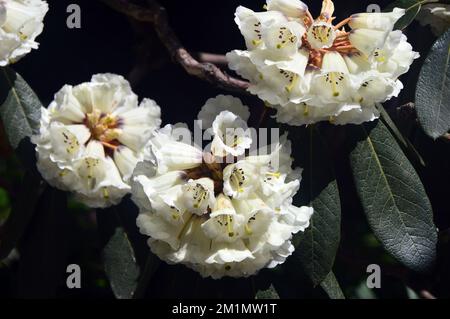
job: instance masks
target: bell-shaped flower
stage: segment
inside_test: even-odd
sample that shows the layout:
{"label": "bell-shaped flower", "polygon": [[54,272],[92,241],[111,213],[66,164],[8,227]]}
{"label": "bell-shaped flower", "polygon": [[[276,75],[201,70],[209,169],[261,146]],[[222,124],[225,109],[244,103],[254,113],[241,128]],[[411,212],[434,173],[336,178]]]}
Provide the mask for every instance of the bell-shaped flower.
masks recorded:
{"label": "bell-shaped flower", "polygon": [[[232,156],[227,158],[230,162],[216,162],[220,157],[216,154],[205,153],[202,162],[186,165],[185,156],[175,157],[170,152],[161,152],[161,143],[149,142],[148,146],[156,156],[149,156],[137,166],[133,175],[133,199],[140,209],[137,224],[141,232],[149,237],[148,244],[151,250],[163,260],[169,263],[180,263],[197,271],[204,277],[220,278],[225,276],[236,277],[250,276],[267,267],[273,267],[285,261],[295,250],[291,242],[292,235],[307,228],[312,214],[312,208],[293,206],[293,198],[299,188],[299,171],[291,168],[292,161],[290,157],[291,145],[284,135],[269,154],[249,155],[245,146],[238,152],[242,159]],[[248,117],[248,108],[232,97],[219,96],[215,99],[208,100],[199,115],[202,120],[216,128],[211,132],[223,142],[223,132],[228,128],[246,127],[246,121],[239,116]],[[164,128],[154,135],[165,134],[164,144],[176,143],[176,136]],[[237,149],[226,149],[231,146],[224,143],[222,147],[232,153]],[[232,111],[227,109],[225,105],[229,105]],[[165,156],[173,157],[166,161]]]}
{"label": "bell-shaped flower", "polygon": [[[226,55],[231,69],[250,82],[248,91],[263,100],[268,106],[277,110],[275,117],[279,122],[295,125],[311,124],[322,121],[338,124],[360,123],[378,118],[379,114],[376,110],[375,103],[385,101],[397,95],[402,86],[397,78],[408,71],[411,64],[418,56],[401,31],[393,31],[395,23],[406,13],[404,9],[394,8],[392,12],[374,13],[357,13],[335,24],[333,0],[323,0],[321,14],[315,20],[304,3],[296,0],[276,0],[267,2],[266,12],[258,13],[240,6],[236,12],[236,21],[246,40],[247,51],[234,50]],[[376,90],[369,95],[368,87]]]}
{"label": "bell-shaped flower", "polygon": [[32,137],[38,156],[38,167],[43,177],[53,186],[73,192],[82,202],[92,207],[105,207],[119,202],[122,197],[130,191],[129,179],[137,163],[143,158],[145,145],[152,133],[160,124],[160,110],[154,101],[145,98],[139,106],[137,96],[132,92],[128,82],[121,76],[110,74],[93,75],[91,82],[81,84],[74,87],[66,85],[55,95],[55,99],[47,109],[42,109],[40,133]]}

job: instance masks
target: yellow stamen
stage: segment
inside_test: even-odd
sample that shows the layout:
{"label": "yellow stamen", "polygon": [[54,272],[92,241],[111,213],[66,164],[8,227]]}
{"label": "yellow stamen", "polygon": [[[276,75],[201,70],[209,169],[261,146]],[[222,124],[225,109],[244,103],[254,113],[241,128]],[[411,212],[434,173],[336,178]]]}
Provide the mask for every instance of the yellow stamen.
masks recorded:
{"label": "yellow stamen", "polygon": [[246,234],[250,236],[251,234],[252,236],[253,232],[249,225],[247,223],[245,226],[245,230]]}
{"label": "yellow stamen", "polygon": [[232,226],[232,220],[230,215],[227,215],[227,227],[228,235],[229,237],[233,237],[234,236],[234,232]]}
{"label": "yellow stamen", "polygon": [[109,193],[107,188],[105,186],[103,189],[103,197],[106,199],[110,198],[109,197]]}
{"label": "yellow stamen", "polygon": [[294,75],[292,82],[287,86],[285,87],[286,91],[290,93],[291,92],[298,81],[299,77],[298,75]]}
{"label": "yellow stamen", "polygon": [[276,178],[280,178],[281,174],[280,172],[270,172],[266,173],[268,176],[272,176]]}
{"label": "yellow stamen", "polygon": [[194,216],[194,214],[191,214],[190,216],[184,224],[182,228],[177,236],[177,239],[180,240],[181,240],[181,239],[184,235]]}
{"label": "yellow stamen", "polygon": [[258,46],[264,41],[260,40],[252,40],[252,44],[255,46]]}
{"label": "yellow stamen", "polygon": [[340,94],[338,90],[337,89],[334,77],[335,76],[334,73],[330,73],[330,77],[331,83],[333,94],[334,97],[338,97]]}
{"label": "yellow stamen", "polygon": [[309,109],[308,105],[305,105],[304,107],[304,111],[303,112],[304,116],[308,116],[309,114]]}
{"label": "yellow stamen", "polygon": [[120,133],[118,129],[109,129],[105,130],[103,135],[101,136],[101,140],[105,142],[113,141],[113,140],[117,139],[120,135]]}

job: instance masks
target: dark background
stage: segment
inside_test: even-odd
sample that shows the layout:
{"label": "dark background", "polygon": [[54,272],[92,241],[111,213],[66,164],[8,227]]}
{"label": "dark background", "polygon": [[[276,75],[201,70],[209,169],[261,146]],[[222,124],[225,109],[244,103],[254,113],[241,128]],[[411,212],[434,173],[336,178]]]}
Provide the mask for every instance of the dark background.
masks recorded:
{"label": "dark background", "polygon": [[[192,123],[204,102],[209,98],[224,92],[203,81],[186,74],[184,70],[172,61],[150,27],[132,21],[96,0],[49,0],[50,10],[45,19],[44,33],[37,39],[41,46],[14,66],[36,92],[46,106],[65,83],[75,85],[89,80],[93,74],[107,72],[120,74],[126,77],[137,64],[144,75],[133,83],[133,88],[140,98],[148,97],[156,100],[162,109],[163,124],[181,122]],[[332,146],[336,162],[336,172],[341,190],[343,221],[343,233],[335,269],[336,275],[348,297],[361,298],[376,297],[407,298],[405,283],[427,281],[435,292],[448,297],[448,289],[445,285],[446,278],[439,275],[424,278],[415,274],[402,274],[403,268],[391,257],[384,252],[376,238],[370,233],[354,189],[350,171],[338,141]],[[57,290],[29,290],[20,278],[23,270],[17,261],[0,267],[0,297],[28,296],[37,297],[76,297],[113,298],[100,261],[101,239],[96,232],[95,213],[69,200],[68,219],[61,224],[63,236],[60,249],[61,265],[72,263],[81,264],[83,277],[82,289],[74,291],[65,290],[64,268],[54,270],[60,273]],[[168,0],[159,2],[167,9],[171,25],[189,52],[209,52],[223,54],[233,49],[244,49],[244,41],[233,20],[236,7],[242,5],[261,12],[264,1],[232,0],[215,1],[199,0],[191,1]],[[413,142],[427,163],[426,168],[417,167],[432,203],[437,226],[442,230],[449,229],[448,186],[450,179],[449,144],[441,141],[434,142],[423,135],[417,125],[403,125],[401,116],[398,124]],[[181,266],[171,267],[163,265],[158,271],[148,295],[154,297],[182,296],[197,297],[213,296],[224,297],[230,293],[232,297],[250,296],[256,281],[225,280],[223,289],[219,291],[212,280],[200,280],[197,275]],[[422,57],[402,80],[406,86],[400,98],[390,102],[387,106],[393,116],[398,113],[398,106],[414,100],[415,85],[422,61],[435,39],[429,29],[414,22],[406,33],[415,50],[420,52]],[[22,174],[20,165],[3,141],[1,145],[0,174],[0,207],[6,215],[19,187]],[[372,263],[381,264],[392,270],[383,274],[383,289],[370,291],[365,288],[366,266]],[[343,19],[353,13],[364,11],[373,1],[348,1],[336,0],[335,4],[337,20]],[[289,282],[279,282],[288,297],[323,297],[321,290],[291,287]],[[67,6],[73,2],[81,6],[81,29],[67,29]],[[243,96],[244,100],[255,109],[254,115],[260,112],[261,103],[255,97]],[[256,280],[257,286],[267,287],[271,275],[264,272]],[[311,11],[315,16],[320,12],[321,0],[307,1]],[[137,211],[126,200],[122,211],[129,211],[128,218],[132,221]],[[440,253],[440,267],[448,267],[448,256]],[[392,1],[376,1],[383,8]],[[145,251],[145,238],[141,238],[141,249]],[[45,198],[38,206],[45,210]],[[443,249],[448,252],[448,245]]]}

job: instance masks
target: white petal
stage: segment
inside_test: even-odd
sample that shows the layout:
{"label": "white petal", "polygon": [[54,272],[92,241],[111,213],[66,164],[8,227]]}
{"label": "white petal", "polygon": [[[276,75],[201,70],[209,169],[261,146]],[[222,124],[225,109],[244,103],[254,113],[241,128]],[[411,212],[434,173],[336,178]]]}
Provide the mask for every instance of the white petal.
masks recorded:
{"label": "white petal", "polygon": [[59,91],[55,95],[55,100],[50,104],[49,109],[53,120],[76,122],[81,123],[85,118],[85,113],[86,111],[73,94],[72,91],[72,86],[66,85]]}
{"label": "white petal", "polygon": [[303,17],[308,9],[308,7],[306,4],[299,0],[267,0],[267,10],[279,11],[290,17],[295,18],[299,18]]}
{"label": "white petal", "polygon": [[199,166],[203,160],[203,155],[202,151],[186,143],[175,141],[173,137],[164,133],[164,131],[160,131],[155,133],[153,138],[149,142],[148,148],[149,147],[156,161],[159,173],[163,173],[172,170],[183,170],[193,168]]}
{"label": "white petal", "polygon": [[384,31],[392,31],[396,22],[405,14],[405,10],[400,8],[394,8],[392,12],[361,13],[352,15],[350,20],[348,24],[353,29],[370,29]]}
{"label": "white petal", "polygon": [[98,74],[93,76],[89,85],[91,86],[91,94],[93,106],[95,109],[99,110],[103,113],[112,113],[117,107],[132,108],[137,106],[137,97],[131,90],[129,83],[122,76],[113,74]]}
{"label": "white petal", "polygon": [[228,154],[235,156],[239,156],[244,154],[245,150],[250,148],[252,142],[250,130],[248,128],[247,123],[238,116],[228,111],[223,111],[217,116],[212,125],[212,130],[214,137],[211,148],[212,153],[217,156],[222,157],[226,156]]}
{"label": "white petal", "polygon": [[263,42],[262,39],[262,31],[266,28],[270,26],[275,23],[287,22],[286,18],[281,12],[275,11],[260,12],[256,13],[250,9],[240,6],[236,9],[235,17],[235,21],[239,28],[246,41],[247,47],[250,49],[254,49],[261,46]]}
{"label": "white petal", "polygon": [[344,55],[343,57],[346,63],[348,69],[350,73],[357,74],[363,72],[370,71],[368,70],[372,67],[371,66],[367,58],[360,53],[353,53],[355,54]]}
{"label": "white petal", "polygon": [[322,72],[338,72],[343,73],[348,75],[349,71],[346,64],[344,59],[340,53],[334,52],[327,52],[323,57],[322,68]]}
{"label": "white petal", "polygon": [[192,213],[200,216],[206,214],[208,210],[213,208],[215,203],[214,190],[214,181],[209,178],[202,178],[195,180],[191,180],[186,184],[182,186],[183,194],[181,200],[184,206],[188,211]]}
{"label": "white petal", "polygon": [[223,171],[223,190],[224,194],[233,198],[245,198],[249,196],[252,192],[258,186],[256,178],[258,173],[259,173],[258,168],[256,165],[245,160],[241,160],[235,164],[227,165]]}
{"label": "white petal", "polygon": [[130,149],[125,146],[119,146],[114,152],[114,161],[118,168],[125,181],[128,181],[132,174],[134,170],[139,159],[139,155]]}
{"label": "white petal", "polygon": [[298,49],[301,45],[301,40],[303,35],[306,31],[305,27],[299,23],[293,21],[289,21],[289,22],[272,25],[271,27],[263,31],[262,39],[264,42],[268,50],[278,59],[282,59],[288,57],[290,57],[296,53]]}
{"label": "white petal", "polygon": [[54,121],[51,125],[49,130],[50,136],[50,141],[52,149],[52,157],[56,160],[65,160],[77,157],[83,149],[83,146],[90,137],[90,131],[83,125],[76,125],[66,126]]}
{"label": "white petal", "polygon": [[242,241],[238,241],[232,244],[226,243],[215,244],[214,251],[215,251],[205,262],[208,264],[218,264],[235,263],[239,263],[247,259],[254,259],[254,258],[250,251],[246,247]]}
{"label": "white petal", "polygon": [[354,47],[368,56],[371,56],[376,49],[383,47],[389,32],[369,29],[355,29],[350,32],[349,39],[351,43]]}
{"label": "white petal", "polygon": [[234,50],[226,54],[226,58],[228,62],[228,67],[242,77],[252,82],[256,82],[258,79],[260,74],[256,67],[250,59],[250,52],[248,51]]}
{"label": "white petal", "polygon": [[333,26],[331,24],[321,21],[319,22],[314,22],[308,30],[307,35],[307,39],[311,46],[315,49],[319,49],[330,48],[333,44],[337,36]]}
{"label": "white petal", "polygon": [[223,111],[229,111],[240,117],[242,120],[247,121],[250,115],[249,111],[248,106],[244,105],[240,99],[229,95],[218,95],[217,97],[208,99],[205,104],[202,108],[198,115],[198,120],[201,120],[203,129],[210,128],[218,115]]}
{"label": "white petal", "polygon": [[372,121],[379,118],[380,114],[375,106],[369,107],[364,107],[360,105],[356,105],[359,107],[352,107],[345,111],[340,112],[337,116],[335,116],[332,123],[336,125],[341,125],[354,124],[358,125],[363,123]]}
{"label": "white petal", "polygon": [[132,108],[119,107],[113,114],[118,117],[120,124],[120,133],[118,140],[125,145],[137,152],[139,152],[148,141],[153,131],[159,127],[161,123],[159,106],[152,100],[148,99],[144,99],[140,106]]}
{"label": "white petal", "polygon": [[395,96],[397,96],[403,87],[402,83],[399,81],[395,81],[380,74],[376,72],[368,74],[361,85],[358,91],[358,95],[359,95],[363,98],[359,100],[362,102],[374,104],[375,103],[381,103],[386,101]]}

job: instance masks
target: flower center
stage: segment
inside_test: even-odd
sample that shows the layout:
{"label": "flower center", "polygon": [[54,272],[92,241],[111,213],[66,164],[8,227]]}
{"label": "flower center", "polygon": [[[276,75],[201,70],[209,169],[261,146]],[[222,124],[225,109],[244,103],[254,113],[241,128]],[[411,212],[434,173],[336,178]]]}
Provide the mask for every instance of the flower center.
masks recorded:
{"label": "flower center", "polygon": [[351,18],[345,19],[335,25],[332,23],[335,17],[333,17],[334,5],[331,0],[324,0],[323,3],[322,11],[318,18],[314,19],[308,11],[306,16],[303,21],[308,31],[303,35],[302,42],[305,47],[310,50],[308,65],[314,67],[321,68],[324,55],[329,52],[337,52],[343,54],[349,54],[359,52],[351,43],[349,39],[350,33],[345,31],[343,27],[350,22]]}
{"label": "flower center", "polygon": [[280,27],[278,31],[278,40],[279,40],[276,46],[278,49],[282,49],[283,48],[287,45],[290,44],[294,44],[296,40],[297,42],[297,38],[289,29],[288,31],[287,27]]}
{"label": "flower center", "polygon": [[105,147],[114,149],[117,148],[117,139],[119,136],[119,120],[114,116],[110,114],[106,114],[102,113],[98,110],[94,110],[94,111],[86,115],[85,124],[89,129],[91,133],[92,138],[102,143]]}
{"label": "flower center", "polygon": [[216,195],[222,192],[223,188],[223,173],[224,165],[221,164],[214,161],[211,153],[205,153],[204,156],[204,162],[199,166],[195,168],[187,170],[186,173],[187,178],[196,180],[205,177],[212,179],[214,182],[214,192]]}
{"label": "flower center", "polygon": [[314,23],[309,29],[307,35],[307,39],[312,49],[319,49],[330,48],[333,44],[333,43],[336,38],[336,33],[332,25],[324,22],[320,22],[318,23]]}
{"label": "flower center", "polygon": [[209,195],[209,194],[208,190],[203,187],[202,185],[197,183],[197,184],[189,186],[186,191],[191,195],[194,201],[193,207],[195,208],[199,208]]}
{"label": "flower center", "polygon": [[232,184],[237,191],[242,193],[244,191],[243,186],[246,180],[246,177],[243,168],[241,168],[235,167],[232,172],[231,177],[230,175],[230,180]]}

